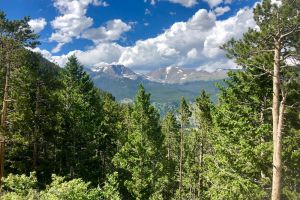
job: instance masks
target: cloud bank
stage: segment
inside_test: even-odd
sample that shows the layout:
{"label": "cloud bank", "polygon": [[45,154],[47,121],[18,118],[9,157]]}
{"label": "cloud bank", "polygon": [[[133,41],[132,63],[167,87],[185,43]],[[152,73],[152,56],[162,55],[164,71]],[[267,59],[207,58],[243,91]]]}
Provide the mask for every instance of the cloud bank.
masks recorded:
{"label": "cloud bank", "polygon": [[122,46],[114,42],[121,36],[123,32],[129,31],[131,27],[120,20],[112,20],[102,27],[89,29],[82,33],[82,37],[87,38],[95,43],[87,51],[77,50],[72,51],[67,54],[59,56],[52,56],[50,52],[39,49],[34,50],[42,53],[46,58],[57,63],[61,66],[65,64],[67,57],[74,54],[84,66],[90,67],[103,64],[121,64],[138,71],[147,71],[172,65],[210,70],[221,68],[234,68],[236,64],[224,57],[225,53],[219,47],[231,38],[240,38],[243,33],[247,31],[249,27],[255,27],[255,23],[253,17],[252,9],[245,8],[240,10],[233,16],[224,20],[217,20],[217,15],[216,11],[209,11],[202,9],[198,10],[191,18],[184,22],[177,22],[156,37],[151,38],[144,40],[139,40],[132,46]]}
{"label": "cloud bank", "polygon": [[[167,1],[171,3],[179,4],[185,7],[190,8],[196,5],[201,1],[199,0],[144,0],[145,4],[146,2],[150,2],[151,5],[156,5],[157,2],[162,1]],[[233,0],[202,0],[205,2],[212,8],[217,6],[223,3],[224,4],[231,4]]]}
{"label": "cloud bank", "polygon": [[[49,40],[53,41],[58,43],[51,53],[56,53],[60,51],[62,46],[67,43],[71,42],[75,38],[85,38],[90,39],[96,42],[99,40],[115,40],[122,35],[122,31],[127,31],[131,29],[127,27],[124,28],[124,23],[120,20],[114,20],[107,22],[107,27],[100,27],[97,29],[89,29],[93,24],[93,19],[86,16],[88,5],[99,6],[110,6],[107,2],[100,0],[54,0],[54,7],[59,11],[60,15],[54,19],[51,23],[52,27],[55,31],[52,34]],[[95,35],[98,33],[102,38],[95,38]]]}

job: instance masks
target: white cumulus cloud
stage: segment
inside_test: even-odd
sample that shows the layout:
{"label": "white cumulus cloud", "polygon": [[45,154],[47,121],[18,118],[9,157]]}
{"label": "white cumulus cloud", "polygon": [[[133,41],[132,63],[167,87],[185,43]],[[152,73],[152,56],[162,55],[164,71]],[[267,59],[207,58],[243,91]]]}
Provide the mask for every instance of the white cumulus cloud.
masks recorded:
{"label": "white cumulus cloud", "polygon": [[[236,15],[224,20],[217,20],[214,12],[203,9],[198,10],[190,19],[184,22],[177,22],[167,29],[161,34],[155,37],[137,41],[133,46],[122,46],[110,40],[95,44],[87,50],[77,50],[61,56],[49,56],[49,52],[41,52],[62,66],[69,55],[75,54],[83,65],[90,67],[104,63],[111,64],[113,63],[122,64],[133,69],[141,71],[146,71],[167,66],[174,65],[185,67],[191,67],[199,69],[213,70],[220,68],[234,68],[235,64],[230,60],[225,57],[225,52],[219,48],[223,44],[231,38],[241,39],[243,33],[247,31],[249,27],[255,27],[255,22],[253,19],[252,9],[245,8],[237,12]],[[107,25],[104,32],[109,29]],[[97,37],[93,39],[97,42]],[[102,36],[99,38],[107,38]],[[118,35],[112,38],[117,38]]]}
{"label": "white cumulus cloud", "polygon": [[35,33],[39,33],[40,32],[44,29],[47,24],[46,20],[43,18],[38,18],[36,19],[31,19],[28,23],[31,28]]}
{"label": "white cumulus cloud", "polygon": [[123,33],[128,31],[131,30],[131,25],[124,23],[122,20],[118,19],[114,19],[116,20],[111,20],[106,23],[106,26],[102,26],[98,28],[92,28],[87,30],[82,34],[82,38],[89,39],[93,41],[95,43],[105,42],[119,40]]}
{"label": "white cumulus cloud", "polygon": [[125,48],[115,43],[101,43],[94,46],[94,47],[84,51],[80,50],[75,50],[59,56],[53,56],[49,51],[38,48],[32,49],[32,51],[37,52],[43,55],[44,57],[62,67],[65,65],[69,56],[74,55],[79,59],[80,63],[87,67],[91,66],[95,66],[102,63],[107,63],[109,64],[116,63],[120,57]]}
{"label": "white cumulus cloud", "polygon": [[214,11],[216,14],[216,16],[220,16],[224,14],[225,13],[230,11],[230,7],[228,6],[224,6],[226,7],[218,7],[214,9]]}
{"label": "white cumulus cloud", "polygon": [[52,26],[55,31],[51,36],[49,41],[55,41],[59,44],[53,49],[53,53],[59,52],[62,46],[67,43],[72,41],[73,38],[79,38],[81,33],[87,29],[92,26],[93,22],[92,18],[85,16],[86,12],[87,12],[87,8],[90,4],[96,6],[109,6],[106,2],[99,0],[54,0],[54,7],[56,7],[61,15],[55,18],[51,23]]}
{"label": "white cumulus cloud", "polygon": [[249,27],[254,27],[255,23],[253,19],[252,9],[241,9],[236,15],[225,20],[216,20],[215,14],[200,8],[187,22],[178,22],[174,24],[162,34],[154,38],[150,38],[146,40],[137,41],[134,46],[126,48],[119,59],[119,63],[132,68],[143,70],[140,68],[149,69],[147,70],[170,65],[175,65],[192,67],[215,68],[226,68],[235,67],[235,65],[230,62],[225,58],[224,53],[219,47],[231,38],[240,38],[243,33],[247,31]]}
{"label": "white cumulus cloud", "polygon": [[173,3],[178,3],[184,6],[185,7],[192,7],[197,4],[198,4],[198,1],[196,0],[168,0]]}
{"label": "white cumulus cloud", "polygon": [[234,1],[232,0],[203,0],[208,3],[211,8],[213,8],[223,3],[224,4],[230,4]]}
{"label": "white cumulus cloud", "polygon": [[203,35],[213,28],[215,24],[215,15],[209,12],[204,9],[202,9],[195,13],[193,17],[186,22],[178,22],[174,24],[162,34],[154,38],[146,39],[148,40],[137,41],[133,47],[127,47],[119,59],[119,63],[130,67],[137,68],[144,67],[149,68],[153,68],[170,65],[175,63],[179,64],[184,57],[190,49],[195,47],[198,42],[203,43],[204,41]]}
{"label": "white cumulus cloud", "polygon": [[214,7],[217,6],[223,2],[223,0],[203,0],[208,3],[210,7]]}
{"label": "white cumulus cloud", "polygon": [[187,56],[188,58],[193,59],[197,58],[197,55],[198,53],[196,48],[192,48],[189,52],[188,50]]}
{"label": "white cumulus cloud", "polygon": [[[180,4],[185,7],[189,8],[194,6],[198,4],[201,1],[199,0],[144,0],[145,3],[150,2],[151,5],[156,5],[157,2],[162,1],[167,1],[173,3]],[[211,8],[215,7],[223,3],[224,4],[230,4],[234,1],[232,0],[202,0],[207,3],[208,3]],[[271,1],[276,1],[277,0],[274,0]]]}
{"label": "white cumulus cloud", "polygon": [[198,1],[200,0],[144,0],[145,3],[149,1],[151,5],[157,5],[155,4],[159,1],[168,1],[172,3],[180,4],[185,7],[192,7],[197,4],[198,4]]}

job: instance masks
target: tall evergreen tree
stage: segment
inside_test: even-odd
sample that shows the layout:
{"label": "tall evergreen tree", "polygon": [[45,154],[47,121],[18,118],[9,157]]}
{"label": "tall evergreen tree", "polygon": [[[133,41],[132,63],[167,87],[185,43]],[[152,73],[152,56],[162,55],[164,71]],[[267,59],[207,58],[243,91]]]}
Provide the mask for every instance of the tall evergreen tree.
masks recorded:
{"label": "tall evergreen tree", "polygon": [[[101,130],[102,110],[102,104],[100,94],[97,89],[95,89],[87,73],[83,71],[83,67],[80,64],[75,56],[71,56],[68,61],[62,74],[63,89],[59,92],[59,99],[62,107],[61,118],[61,133],[56,139],[59,151],[57,156],[60,158],[58,172],[69,177],[82,177],[97,182],[97,179],[102,176],[100,169],[96,166],[100,166],[99,150],[99,143],[102,136]],[[96,165],[94,170],[89,170],[88,166],[93,166]]]}
{"label": "tall evergreen tree", "polygon": [[166,174],[168,175],[169,179],[169,184],[170,189],[168,189],[169,193],[168,195],[170,199],[172,195],[174,195],[178,187],[178,180],[177,180],[179,169],[178,161],[180,158],[180,127],[173,113],[169,112],[168,112],[162,122],[162,132],[164,136],[164,140],[163,147],[167,150],[166,159],[167,157],[166,166]]}
{"label": "tall evergreen tree", "polygon": [[180,107],[178,111],[180,123],[180,148],[179,167],[179,189],[178,191],[179,195],[179,199],[182,199],[183,189],[183,174],[184,168],[183,170],[184,156],[184,132],[187,127],[189,123],[189,119],[191,115],[191,111],[189,110],[189,106],[183,96],[181,99]]}
{"label": "tall evergreen tree", "polygon": [[115,169],[112,162],[113,157],[124,144],[127,137],[127,131],[128,131],[127,127],[130,122],[125,121],[130,113],[126,113],[126,106],[121,105],[117,102],[114,99],[111,95],[105,94],[103,97],[103,118],[101,122],[101,133],[103,133],[102,137],[100,137],[99,146],[99,150],[101,162],[102,178],[105,178],[105,175],[112,173]]}
{"label": "tall evergreen tree", "polygon": [[[254,11],[254,18],[259,29],[250,29],[241,40],[237,41],[231,40],[225,47],[228,51],[230,57],[233,57],[240,66],[254,68],[258,68],[271,75],[273,92],[272,101],[272,118],[273,140],[273,166],[272,189],[272,199],[275,200],[281,199],[282,167],[282,146],[285,114],[287,98],[289,98],[289,88],[292,82],[294,82],[297,76],[294,72],[293,66],[299,62],[299,58],[298,54],[299,50],[299,44],[300,18],[299,14],[300,2],[297,0],[283,0],[280,5],[272,4],[270,0],[265,0],[260,4],[258,4]],[[273,58],[272,67],[268,65],[264,65],[262,60],[263,56],[268,56]],[[295,63],[291,65],[291,60]]]}
{"label": "tall evergreen tree", "polygon": [[130,173],[130,177],[124,181],[125,186],[131,194],[133,199],[162,199],[162,193],[164,189],[164,182],[167,180],[163,173],[163,166],[162,161],[164,152],[161,149],[163,142],[163,137],[160,130],[159,120],[159,116],[157,112],[150,102],[150,94],[146,94],[144,87],[141,85],[136,96],[130,117],[131,123],[126,142],[120,150],[115,156],[113,160],[116,167],[126,170]]}
{"label": "tall evergreen tree", "polygon": [[207,194],[209,198],[236,199],[243,199],[247,198],[256,199],[261,199],[269,196],[267,188],[270,188],[270,170],[269,166],[271,162],[270,157],[271,153],[270,146],[270,111],[267,109],[271,102],[266,100],[271,96],[271,81],[266,77],[252,78],[261,73],[258,71],[254,72],[246,69],[245,71],[230,73],[226,88],[221,88],[221,92],[219,98],[219,103],[213,111],[213,130],[208,136],[212,146],[212,154],[208,154],[207,159],[209,170],[206,174],[209,186]]}
{"label": "tall evergreen tree", "polygon": [[0,55],[1,62],[0,66],[5,77],[2,81],[4,90],[3,89],[2,97],[1,120],[1,124],[0,145],[0,186],[1,184],[1,179],[4,173],[4,144],[5,146],[4,138],[5,132],[7,128],[8,123],[7,114],[8,116],[9,102],[11,101],[10,96],[10,88],[11,72],[14,68],[19,67],[16,61],[20,50],[22,51],[24,46],[33,47],[39,43],[35,40],[39,37],[31,29],[28,23],[30,19],[29,17],[25,17],[21,20],[8,20],[4,12],[0,11]]}
{"label": "tall evergreen tree", "polygon": [[192,172],[192,178],[191,182],[193,182],[192,188],[191,192],[194,199],[198,199],[206,197],[205,191],[207,191],[208,186],[207,182],[208,182],[207,178],[205,174],[209,169],[206,162],[208,156],[212,155],[211,143],[210,139],[210,135],[212,131],[212,115],[213,105],[210,99],[210,97],[203,89],[200,94],[196,99],[194,110],[195,125],[196,127],[194,131],[190,135],[190,139],[189,146],[193,146],[192,157],[193,161],[194,160],[193,164],[189,167]]}
{"label": "tall evergreen tree", "polygon": [[173,113],[169,112],[168,112],[165,117],[162,123],[162,133],[163,133],[165,138],[164,143],[164,145],[167,150],[167,159],[170,160],[178,160],[178,152],[180,139],[179,130],[179,125],[177,122],[176,118]]}
{"label": "tall evergreen tree", "polygon": [[9,172],[22,172],[37,171],[38,177],[41,178],[40,173],[43,173],[44,179],[50,178],[51,173],[47,169],[49,165],[45,164],[46,160],[50,159],[49,155],[51,144],[49,143],[54,132],[57,125],[56,113],[57,109],[57,100],[55,93],[59,87],[59,81],[55,78],[58,74],[58,67],[47,62],[40,62],[44,59],[41,56],[29,51],[26,51],[26,57],[23,58],[23,67],[20,67],[14,70],[12,74],[11,89],[11,97],[12,101],[10,107],[10,111],[8,116],[10,119],[10,125],[7,134],[7,138],[9,139],[7,157],[7,167]]}

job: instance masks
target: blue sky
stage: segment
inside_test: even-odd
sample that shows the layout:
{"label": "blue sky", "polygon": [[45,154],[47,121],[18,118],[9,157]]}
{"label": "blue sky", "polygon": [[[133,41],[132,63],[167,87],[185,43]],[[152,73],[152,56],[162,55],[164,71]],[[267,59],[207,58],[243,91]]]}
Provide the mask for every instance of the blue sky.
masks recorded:
{"label": "blue sky", "polygon": [[239,38],[250,27],[255,26],[252,16],[252,8],[256,1],[252,0],[104,0],[0,0],[0,9],[4,11],[9,19],[19,19],[25,16],[30,16],[32,20],[30,24],[35,31],[40,34],[41,45],[33,51],[41,52],[49,60],[57,62],[62,67],[69,55],[75,54],[84,65],[88,67],[107,64],[123,64],[137,71],[146,71],[174,65],[184,67],[212,70],[219,68],[230,68],[235,67],[234,63],[224,58],[224,53],[217,47],[232,37]]}

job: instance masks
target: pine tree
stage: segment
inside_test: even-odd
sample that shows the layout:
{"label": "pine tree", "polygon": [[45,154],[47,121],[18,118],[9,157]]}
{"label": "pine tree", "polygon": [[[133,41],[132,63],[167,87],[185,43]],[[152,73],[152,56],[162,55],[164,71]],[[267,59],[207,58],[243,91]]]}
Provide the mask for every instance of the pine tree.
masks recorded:
{"label": "pine tree", "polygon": [[300,85],[300,78],[297,79],[290,88],[289,97],[287,100],[287,105],[294,105],[292,106],[288,106],[285,113],[286,117],[285,118],[286,121],[284,131],[285,140],[283,140],[283,172],[284,174],[282,187],[283,193],[283,199],[296,199],[300,197],[300,167],[298,163],[300,162],[300,102],[300,95],[299,91]]}
{"label": "pine tree", "polygon": [[125,170],[131,175],[124,181],[124,185],[131,194],[133,199],[149,199],[153,198],[160,199],[162,198],[162,191],[164,188],[164,182],[166,181],[166,177],[162,174],[163,170],[163,163],[162,165],[163,154],[162,150],[163,137],[160,130],[159,121],[159,116],[157,112],[150,102],[150,94],[146,94],[144,87],[141,85],[139,89],[134,102],[133,109],[130,115],[131,123],[126,142],[120,150],[115,156],[113,160],[115,167]]}
{"label": "pine tree", "polygon": [[110,95],[106,94],[102,96],[103,100],[103,118],[101,122],[101,133],[103,133],[102,137],[100,137],[99,146],[98,150],[101,155],[100,159],[101,159],[102,178],[104,179],[106,174],[112,173],[115,169],[112,162],[112,159],[125,142],[125,138],[127,138],[127,134],[128,128],[127,130],[128,123],[124,121],[128,115],[124,107],[114,100],[116,99]]}
{"label": "pine tree", "polygon": [[1,179],[4,174],[4,146],[5,144],[4,137],[6,129],[7,129],[8,121],[7,117],[8,113],[10,97],[10,89],[9,87],[11,79],[11,73],[13,69],[19,67],[16,61],[21,52],[18,51],[23,51],[24,46],[30,47],[34,47],[39,43],[35,40],[39,37],[30,29],[30,27],[28,23],[30,19],[29,17],[25,17],[21,20],[13,20],[11,21],[7,19],[5,14],[0,10],[0,52],[1,62],[0,67],[3,67],[2,71],[5,76],[2,80],[4,84],[3,88],[4,88],[2,100],[1,121],[1,129],[2,129],[0,137],[0,186],[1,184]]}
{"label": "pine tree", "polygon": [[[72,178],[75,177],[82,177],[91,180],[95,183],[101,175],[101,171],[98,166],[100,165],[99,143],[102,136],[101,130],[102,112],[102,103],[100,95],[97,89],[95,89],[88,75],[83,70],[83,66],[80,64],[75,56],[71,56],[66,64],[65,69],[62,73],[63,88],[59,94],[59,101],[61,104],[62,110],[60,114],[62,119],[61,122],[61,134],[56,139],[58,143],[59,153],[57,156],[60,158],[58,171],[60,174],[67,175]],[[94,166],[95,170],[90,170],[88,166]]]}
{"label": "pine tree", "polygon": [[55,93],[59,88],[60,84],[57,77],[59,71],[58,67],[43,60],[42,56],[26,50],[24,57],[20,57],[22,61],[21,67],[14,70],[11,75],[11,101],[9,109],[9,113],[10,125],[6,135],[9,142],[7,145],[8,149],[6,158],[7,158],[6,166],[8,172],[15,172],[22,173],[30,171],[36,171],[39,181],[43,182],[50,179],[51,173],[50,166],[52,166],[50,161],[53,155],[52,150],[53,142],[52,137],[57,133],[56,128],[58,125],[58,119],[56,118],[57,106],[57,99]]}
{"label": "pine tree", "polygon": [[189,123],[189,119],[191,115],[191,111],[189,110],[189,106],[183,96],[181,99],[180,107],[178,111],[180,123],[180,148],[179,167],[179,189],[178,191],[179,195],[179,199],[182,199],[183,189],[183,174],[184,168],[183,170],[184,158],[184,144],[185,146],[184,137],[184,132],[187,127]]}
{"label": "pine tree", "polygon": [[179,126],[173,113],[169,112],[168,112],[165,117],[162,123],[162,133],[163,133],[165,138],[164,143],[164,145],[167,150],[167,159],[170,160],[178,160],[178,152],[180,139],[179,132]]}
{"label": "pine tree", "polygon": [[117,171],[116,173],[115,171],[114,173],[107,176],[107,179],[104,186],[103,187],[101,191],[101,195],[104,199],[115,200],[121,200],[121,196],[119,192],[118,175]]}
{"label": "pine tree", "polygon": [[[250,29],[241,40],[237,41],[231,40],[225,47],[228,51],[230,57],[235,58],[237,63],[241,66],[245,67],[262,69],[266,73],[271,75],[273,92],[272,101],[272,118],[273,140],[273,166],[272,189],[272,199],[275,200],[281,199],[282,167],[282,147],[284,122],[287,98],[289,98],[289,88],[292,82],[294,82],[297,76],[294,72],[293,66],[299,61],[298,51],[299,53],[299,43],[300,19],[299,12],[300,2],[292,0],[283,0],[281,5],[272,4],[270,0],[265,0],[260,4],[258,4],[254,11],[254,18],[259,29]],[[264,65],[264,61],[261,59],[265,56],[271,57],[273,59],[272,66],[268,65]],[[290,64],[290,60],[294,60],[294,64]]]}
{"label": "pine tree", "polygon": [[200,94],[196,99],[194,111],[195,122],[196,128],[191,135],[190,146],[194,146],[194,154],[193,152],[195,162],[191,167],[194,171],[193,177],[194,179],[194,188],[192,188],[194,198],[205,198],[205,192],[208,186],[207,182],[208,182],[207,178],[204,173],[209,170],[208,166],[206,162],[208,156],[212,155],[211,143],[210,138],[210,134],[212,134],[212,115],[213,105],[208,94],[203,90],[202,90]]}
{"label": "pine tree", "polygon": [[271,153],[270,146],[270,113],[268,109],[270,102],[266,100],[271,96],[271,83],[267,76],[259,76],[259,78],[254,78],[260,71],[251,71],[247,70],[230,73],[226,88],[221,88],[221,92],[219,98],[219,103],[213,111],[213,132],[208,136],[212,146],[212,154],[207,156],[207,162],[209,170],[206,174],[209,181],[208,198],[237,199],[242,199],[247,198],[256,199],[260,199],[268,197],[268,192],[267,188],[270,187],[270,170],[269,166],[271,162],[270,157]]}
{"label": "pine tree", "polygon": [[168,174],[169,180],[170,189],[168,189],[169,193],[169,195],[168,193],[169,198],[174,195],[178,187],[177,172],[178,174],[179,168],[178,161],[180,157],[180,130],[179,132],[180,127],[173,113],[169,112],[168,112],[162,122],[162,132],[164,136],[164,143],[163,147],[167,150],[166,159],[166,174]]}

